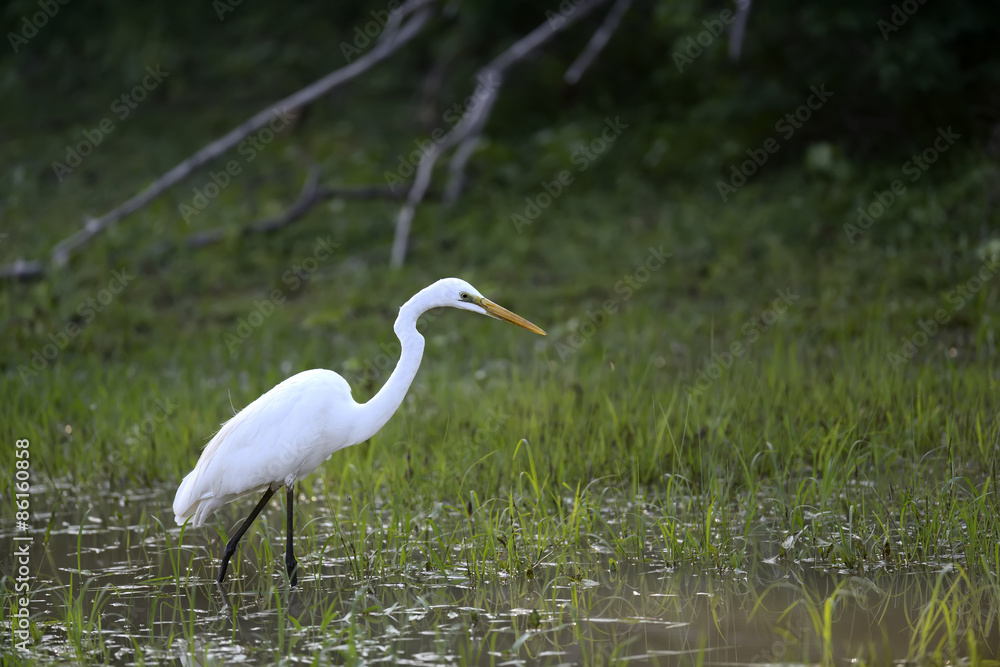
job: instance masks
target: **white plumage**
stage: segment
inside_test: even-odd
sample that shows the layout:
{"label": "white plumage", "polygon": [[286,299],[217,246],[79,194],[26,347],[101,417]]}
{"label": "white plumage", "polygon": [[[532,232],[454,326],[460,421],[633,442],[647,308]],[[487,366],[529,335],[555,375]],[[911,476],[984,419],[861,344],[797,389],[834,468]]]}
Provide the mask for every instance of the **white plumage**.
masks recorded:
{"label": "white plumage", "polygon": [[250,493],[264,492],[260,502],[228,543],[217,580],[221,582],[240,538],[277,489],[287,487],[287,540],[286,563],[293,586],[296,582],[296,563],[292,551],[292,511],[295,482],[307,476],[339,449],[366,441],[378,432],[400,405],[419,367],[425,342],[415,327],[421,313],[436,307],[453,307],[489,315],[543,335],[543,330],[485,298],[467,282],[456,278],[444,278],[417,293],[401,307],[393,328],[401,343],[401,357],[389,379],[376,395],[363,405],[354,401],[348,383],[333,371],[318,369],[305,371],[285,380],[255,400],[222,426],[205,448],[194,469],[181,481],[172,506],[178,525],[190,520],[193,526],[201,526],[218,508]]}
{"label": "white plumage", "polygon": [[[258,398],[223,425],[206,447],[194,470],[185,477],[178,488],[173,505],[176,522],[182,524],[191,517],[193,526],[201,526],[209,516],[224,505],[245,495],[262,491],[272,484],[289,486],[310,474],[336,451],[359,442],[352,439],[351,411],[360,407],[353,401],[350,386],[340,375],[326,369],[315,369],[302,372],[285,380]],[[259,443],[273,443],[263,453]]]}

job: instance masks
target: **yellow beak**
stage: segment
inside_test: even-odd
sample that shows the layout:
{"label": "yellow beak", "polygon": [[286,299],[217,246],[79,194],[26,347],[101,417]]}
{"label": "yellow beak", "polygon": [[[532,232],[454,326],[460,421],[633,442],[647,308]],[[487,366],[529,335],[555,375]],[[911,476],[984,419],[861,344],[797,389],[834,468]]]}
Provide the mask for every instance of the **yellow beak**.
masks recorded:
{"label": "yellow beak", "polygon": [[546,335],[545,331],[527,320],[495,303],[483,297],[479,303],[485,310],[486,314],[497,319],[511,323],[540,335]]}

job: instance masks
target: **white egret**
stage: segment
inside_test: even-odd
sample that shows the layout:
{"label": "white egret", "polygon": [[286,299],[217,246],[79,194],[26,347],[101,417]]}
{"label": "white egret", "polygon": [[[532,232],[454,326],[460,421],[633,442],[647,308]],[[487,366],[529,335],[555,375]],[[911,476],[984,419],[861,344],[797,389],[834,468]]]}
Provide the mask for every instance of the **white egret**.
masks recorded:
{"label": "white egret", "polygon": [[539,327],[482,296],[472,285],[457,278],[444,278],[421,290],[401,307],[393,328],[402,346],[400,359],[386,383],[368,403],[360,404],[353,400],[349,384],[339,375],[331,370],[313,369],[296,374],[267,391],[225,423],[206,446],[193,470],[181,481],[172,506],[178,525],[190,519],[197,528],[220,507],[246,495],[263,491],[263,496],[226,546],[217,580],[221,584],[240,539],[279,487],[286,486],[287,540],[285,563],[292,585],[297,583],[297,563],[293,554],[293,506],[295,485],[338,450],[368,440],[382,428],[401,403],[419,367],[425,342],[415,325],[421,313],[438,307],[453,307],[487,315],[544,335]]}

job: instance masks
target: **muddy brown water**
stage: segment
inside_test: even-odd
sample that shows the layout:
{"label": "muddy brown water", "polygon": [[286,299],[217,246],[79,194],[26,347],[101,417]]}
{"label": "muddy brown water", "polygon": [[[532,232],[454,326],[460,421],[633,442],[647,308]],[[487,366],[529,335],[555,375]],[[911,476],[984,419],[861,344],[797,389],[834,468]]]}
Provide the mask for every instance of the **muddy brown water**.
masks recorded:
{"label": "muddy brown water", "polygon": [[[812,563],[760,558],[746,571],[719,571],[663,562],[652,548],[642,562],[622,563],[592,549],[552,563],[542,559],[526,571],[477,579],[461,563],[441,570],[424,556],[374,572],[371,553],[359,553],[338,537],[337,522],[322,504],[304,504],[298,516],[313,532],[298,544],[300,586],[290,590],[282,570],[283,530],[280,504],[274,502],[258,530],[246,537],[229,578],[221,587],[213,582],[221,549],[221,525],[235,526],[248,503],[241,503],[216,524],[181,534],[170,513],[171,487],[100,498],[75,498],[65,489],[33,489],[30,540],[5,517],[0,543],[6,597],[2,651],[25,660],[83,662],[205,664],[343,663],[520,665],[525,664],[705,664],[724,665],[889,662],[936,663],[935,652],[955,662],[1000,658],[1000,623],[994,595],[951,565],[925,565],[901,571],[848,571]],[[15,615],[19,566],[16,552],[29,544],[31,638],[22,644]]]}

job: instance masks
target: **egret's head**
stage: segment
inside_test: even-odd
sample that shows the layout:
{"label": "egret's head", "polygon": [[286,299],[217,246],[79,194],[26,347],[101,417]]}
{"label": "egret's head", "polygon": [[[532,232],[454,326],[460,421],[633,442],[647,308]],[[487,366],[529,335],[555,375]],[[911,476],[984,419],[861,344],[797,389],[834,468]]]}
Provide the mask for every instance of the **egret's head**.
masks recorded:
{"label": "egret's head", "polygon": [[544,331],[532,323],[486,298],[468,282],[457,278],[446,278],[435,283],[432,287],[440,298],[436,305],[458,308],[490,316],[496,319],[511,323],[541,335],[547,335]]}

